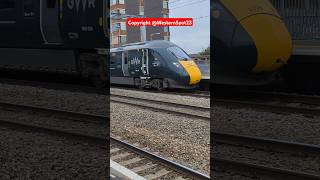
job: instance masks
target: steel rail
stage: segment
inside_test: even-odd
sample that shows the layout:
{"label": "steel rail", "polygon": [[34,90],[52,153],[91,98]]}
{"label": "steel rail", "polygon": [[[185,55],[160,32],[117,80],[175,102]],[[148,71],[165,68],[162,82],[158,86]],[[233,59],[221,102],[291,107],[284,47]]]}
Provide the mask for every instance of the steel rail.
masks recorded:
{"label": "steel rail", "polygon": [[24,105],[11,103],[5,102],[0,102],[0,108],[9,109],[16,109],[30,112],[31,111],[36,112],[49,114],[53,114],[54,116],[67,117],[68,119],[72,118],[73,119],[80,119],[84,120],[88,122],[105,123],[107,123],[109,118],[108,116],[97,115],[91,114],[80,113],[71,111],[61,110],[50,108],[46,108],[34,106]]}
{"label": "steel rail", "polygon": [[316,105],[320,105],[320,96],[304,95],[298,94],[294,94],[278,92],[274,92],[258,91],[249,91],[247,92],[243,92],[249,96],[255,95],[253,96],[256,97],[261,97],[271,99],[277,99],[284,100],[292,102],[296,102],[300,103]]}
{"label": "steel rail", "polygon": [[186,117],[200,119],[208,122],[209,120],[210,122],[210,117],[206,116],[204,116],[188,113],[176,111],[162,108],[149,106],[145,105],[138,104],[129,102],[122,101],[111,99],[109,100],[112,102],[114,102],[128,105],[138,107],[145,109],[145,108],[148,109],[155,111],[166,112],[166,113],[170,113],[178,115],[181,115]]}
{"label": "steel rail", "polygon": [[151,103],[155,103],[160,104],[169,105],[177,107],[192,109],[197,110],[206,111],[210,111],[210,107],[199,106],[195,106],[186,104],[177,103],[165,101],[155,100],[149,99],[138,97],[126,96],[122,95],[118,95],[111,93],[110,95],[111,97],[115,97],[127,99],[134,100],[143,101]]}
{"label": "steel rail", "polygon": [[74,139],[83,141],[88,142],[90,142],[101,145],[107,145],[108,142],[106,137],[91,136],[91,135],[84,134],[68,131],[58,129],[54,128],[50,128],[42,126],[34,125],[26,123],[9,121],[1,119],[0,120],[0,124],[6,126],[18,129],[26,130],[30,130],[33,132],[44,133],[55,136],[64,137],[68,137]]}
{"label": "steel rail", "polygon": [[247,173],[251,173],[257,176],[259,173],[259,177],[264,176],[270,177],[273,179],[277,179],[281,180],[285,179],[296,180],[318,180],[320,179],[320,175],[316,174],[311,174],[303,172],[294,171],[285,169],[269,167],[255,164],[248,163],[232,160],[230,160],[222,158],[213,157],[212,160],[213,164],[213,168],[217,170],[218,169],[223,168],[225,172],[231,169],[238,171],[240,171],[240,173],[247,172]]}
{"label": "steel rail", "polygon": [[128,149],[136,153],[142,155],[140,156],[146,157],[154,161],[158,162],[167,167],[176,171],[177,172],[181,173],[195,179],[200,180],[207,180],[211,178],[209,176],[196,171],[192,169],[177,163],[164,158],[158,155],[152,153],[145,150],[132,145],[126,142],[120,140],[113,137],[110,137],[110,141],[112,142],[112,141],[127,149]]}
{"label": "steel rail", "polygon": [[110,88],[112,91],[112,88],[116,90],[118,89],[125,90],[140,92],[145,92],[161,94],[177,95],[184,96],[194,97],[205,98],[210,98],[210,91],[201,91],[183,92],[175,92],[175,90],[160,91],[156,90],[140,89],[124,87],[118,88],[120,87],[112,87]]}
{"label": "steel rail", "polygon": [[88,94],[92,94],[107,95],[107,88],[103,89],[99,89],[89,85],[83,85],[65,82],[51,82],[38,80],[26,80],[11,78],[0,78],[0,82],[3,84],[16,85],[34,87],[48,89],[63,91],[74,92],[84,93]]}
{"label": "steel rail", "polygon": [[247,108],[261,110],[266,111],[266,110],[279,113],[289,113],[300,114],[311,115],[320,116],[320,109],[301,107],[295,107],[282,105],[278,105],[263,103],[246,101],[238,100],[215,99],[214,99],[213,98],[211,105],[214,106],[223,106],[229,108]]}
{"label": "steel rail", "polygon": [[320,146],[316,145],[287,141],[278,140],[274,139],[264,138],[255,137],[239,135],[227,133],[217,132],[213,132],[212,141],[216,143],[228,144],[247,147],[251,147],[261,149],[265,149],[273,151],[284,152],[302,154],[310,154],[319,155],[320,153]]}

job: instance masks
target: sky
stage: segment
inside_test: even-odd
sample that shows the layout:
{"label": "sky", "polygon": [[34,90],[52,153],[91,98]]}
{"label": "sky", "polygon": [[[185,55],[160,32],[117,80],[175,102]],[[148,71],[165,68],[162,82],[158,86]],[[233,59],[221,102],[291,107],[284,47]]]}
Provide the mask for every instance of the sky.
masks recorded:
{"label": "sky", "polygon": [[170,27],[170,32],[171,34],[170,41],[178,45],[188,53],[193,54],[200,52],[209,46],[210,42],[210,4],[210,0],[169,0],[170,17],[177,17],[196,18],[205,16],[209,16],[204,18],[194,20],[194,27]]}

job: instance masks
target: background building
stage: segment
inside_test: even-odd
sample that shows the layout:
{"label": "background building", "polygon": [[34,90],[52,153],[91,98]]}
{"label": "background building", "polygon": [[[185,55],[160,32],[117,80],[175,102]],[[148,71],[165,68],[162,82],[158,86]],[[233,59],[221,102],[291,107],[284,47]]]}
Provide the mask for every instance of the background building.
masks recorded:
{"label": "background building", "polygon": [[139,42],[147,40],[170,40],[170,36],[169,27],[130,27],[126,26],[126,19],[129,17],[169,17],[169,0],[111,0],[111,35],[112,35],[111,42],[111,47],[117,47],[123,44],[130,43]]}

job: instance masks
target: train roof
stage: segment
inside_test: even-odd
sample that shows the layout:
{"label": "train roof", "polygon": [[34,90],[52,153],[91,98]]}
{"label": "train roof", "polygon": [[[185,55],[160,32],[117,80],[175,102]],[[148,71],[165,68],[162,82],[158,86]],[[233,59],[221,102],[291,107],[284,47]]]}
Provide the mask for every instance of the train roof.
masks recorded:
{"label": "train roof", "polygon": [[150,48],[166,48],[174,46],[178,46],[177,45],[171,42],[164,40],[156,40],[152,41],[140,42],[136,43],[128,44],[121,46],[117,48],[113,48],[109,51],[113,52],[124,51],[137,49]]}

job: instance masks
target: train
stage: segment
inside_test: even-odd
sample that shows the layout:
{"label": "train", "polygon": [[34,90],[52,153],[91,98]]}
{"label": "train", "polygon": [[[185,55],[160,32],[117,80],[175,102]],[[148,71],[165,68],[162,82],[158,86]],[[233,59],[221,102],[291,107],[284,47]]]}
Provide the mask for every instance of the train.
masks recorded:
{"label": "train", "polygon": [[116,48],[110,49],[110,80],[111,84],[130,85],[139,88],[154,88],[158,90],[179,88],[184,89],[189,89],[196,88],[201,80],[202,77],[201,72],[198,66],[186,52],[175,44],[171,42],[163,40],[156,40],[154,41],[149,41],[129,44]]}
{"label": "train", "polygon": [[109,1],[105,0],[84,0],[80,1],[74,0],[22,0],[1,0],[0,5],[0,70],[7,70],[32,71],[53,73],[74,74],[90,79],[98,86],[103,86],[107,84],[108,80],[108,65],[109,39],[109,9]]}
{"label": "train", "polygon": [[285,66],[288,62],[292,53],[292,38],[285,24],[277,11],[268,0],[213,0],[211,6],[211,45],[212,43],[211,54],[212,58],[211,67],[212,76],[210,80],[211,84],[239,86],[259,86],[271,83],[276,79],[281,68]]}

